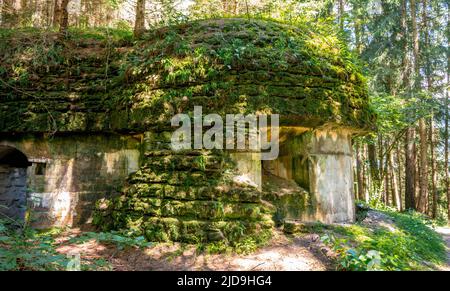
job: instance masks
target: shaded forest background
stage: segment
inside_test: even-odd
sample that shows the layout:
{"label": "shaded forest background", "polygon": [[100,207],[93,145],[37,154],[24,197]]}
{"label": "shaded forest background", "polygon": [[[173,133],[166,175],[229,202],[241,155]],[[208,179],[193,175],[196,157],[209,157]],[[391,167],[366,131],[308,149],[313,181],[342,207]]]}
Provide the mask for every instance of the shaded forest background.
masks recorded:
{"label": "shaded forest background", "polygon": [[377,129],[368,135],[354,139],[355,160],[355,194],[357,199],[379,207],[384,206],[393,207],[400,211],[413,209],[444,222],[450,221],[449,156],[449,96],[448,92],[450,59],[449,52],[449,24],[450,0],[235,0],[9,0],[0,0],[0,21],[2,29],[36,28],[60,32],[62,37],[73,29],[82,30],[112,28],[132,33],[137,38],[147,29],[198,19],[234,16],[272,19],[293,24],[308,22],[312,25],[319,25],[340,37],[354,54],[358,55],[368,81],[372,108],[378,114]]}

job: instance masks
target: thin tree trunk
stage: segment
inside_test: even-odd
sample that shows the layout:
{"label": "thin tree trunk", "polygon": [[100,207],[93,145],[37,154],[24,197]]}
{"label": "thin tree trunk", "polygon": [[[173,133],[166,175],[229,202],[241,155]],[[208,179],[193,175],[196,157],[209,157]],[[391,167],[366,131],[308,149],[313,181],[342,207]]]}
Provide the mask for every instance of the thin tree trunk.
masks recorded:
{"label": "thin tree trunk", "polygon": [[[416,161],[415,172],[415,210],[418,210],[418,204],[420,192],[420,185],[419,181],[420,169],[420,163],[421,162],[417,162],[418,158],[417,148],[417,144],[415,144],[414,151],[415,151],[414,153]],[[417,136],[417,127],[416,129],[416,138]],[[418,160],[420,161],[420,159]]]}
{"label": "thin tree trunk", "polygon": [[[405,137],[404,154],[405,171],[404,174],[405,189],[404,194],[405,204],[405,209],[415,209],[415,157],[414,152],[415,130],[412,126],[407,129]],[[408,56],[409,53],[408,48],[408,40],[407,33],[408,29],[407,22],[407,7],[406,0],[402,0],[401,5],[401,9],[400,36],[402,40],[403,48],[402,70],[403,68],[402,76],[403,86],[407,91],[411,91],[410,84],[410,74]]]}
{"label": "thin tree trunk", "polygon": [[399,165],[403,165],[402,160],[401,147],[399,142],[399,144],[396,149],[397,155],[396,154],[397,158],[398,181],[398,185],[400,200],[400,210],[403,211],[402,197],[403,195],[403,189],[402,184],[403,186],[402,176],[403,178],[402,167]]}
{"label": "thin tree trunk", "polygon": [[63,34],[64,34],[67,32],[68,26],[68,16],[69,18],[68,8],[69,0],[62,0],[60,10],[60,17],[61,17],[60,21],[60,25],[59,32]]}
{"label": "thin tree trunk", "polygon": [[437,183],[437,168],[435,148],[436,144],[436,140],[434,120],[434,116],[432,115],[430,119],[430,127],[429,129],[430,141],[431,167],[431,188],[433,200],[432,201],[432,208],[431,215],[433,218],[437,218],[437,209],[439,197],[438,198]]}
{"label": "thin tree trunk", "polygon": [[[450,225],[450,175],[449,170],[450,172],[449,165],[449,129],[450,117],[449,106],[450,106],[448,89],[446,90],[445,107],[445,124],[444,137],[445,141],[444,150],[445,159],[444,157],[445,180],[445,185],[447,200],[447,206],[448,222]],[[450,58],[448,55],[447,72],[447,84],[449,84],[449,74],[450,62]]]}
{"label": "thin tree trunk", "polygon": [[[363,166],[363,177],[365,177],[364,184],[365,185],[364,187],[365,193],[364,191],[365,202],[368,203],[369,203],[370,199],[370,194],[369,190],[371,189],[371,178],[368,170],[366,166],[366,163],[364,163]],[[366,144],[363,144],[363,150],[362,148],[363,157],[362,155],[363,161],[366,161],[368,156],[367,152],[367,148]]]}
{"label": "thin tree trunk", "polygon": [[394,156],[392,153],[389,157],[389,165],[391,169],[392,179],[392,192],[393,196],[392,198],[394,205],[397,209],[399,211],[403,210],[402,209],[401,196],[399,191],[397,174],[394,167]]}
{"label": "thin tree trunk", "polygon": [[359,1],[355,1],[353,4],[354,25],[355,35],[355,44],[356,50],[359,56],[362,52],[361,37],[362,30],[361,32],[361,17],[359,9],[360,9],[360,5]]}
{"label": "thin tree trunk", "polygon": [[34,7],[30,7],[30,4],[33,4],[28,0],[20,0],[20,19],[19,19],[21,27],[22,26],[26,26],[30,24],[32,18],[33,10],[30,10]]}
{"label": "thin tree trunk", "polygon": [[[415,145],[415,128],[411,125],[407,130],[406,136],[405,147],[405,173],[406,177],[405,182],[405,205],[406,209],[415,209],[416,207],[415,203],[416,177],[416,168]],[[410,0],[410,8],[412,20],[411,22],[412,26],[413,52],[414,59],[413,64],[414,69],[412,71],[414,72],[413,81],[413,88],[417,89],[419,84],[418,80],[419,76],[418,72],[419,66],[418,68],[419,62],[418,63],[419,55],[419,46],[418,31],[416,17],[416,0]],[[412,91],[410,88],[410,92]]]}
{"label": "thin tree trunk", "polygon": [[52,23],[52,13],[53,9],[52,4],[52,0],[46,0],[45,6],[45,21],[46,27],[51,27]]}
{"label": "thin tree trunk", "polygon": [[[418,210],[423,213],[427,213],[428,197],[428,152],[427,154],[428,146],[427,141],[428,141],[426,121],[424,117],[419,119],[420,156],[420,169],[418,179],[419,185]],[[415,73],[414,84],[414,89],[417,93],[420,89],[420,67],[419,60],[420,56],[419,43],[419,35],[415,7],[416,9],[415,0],[411,0],[411,7],[413,31],[414,62]],[[426,25],[427,24],[426,11],[426,7],[427,5],[426,0],[423,0],[423,15],[425,40],[426,42],[428,33]]]}
{"label": "thin tree trunk", "polygon": [[54,2],[53,17],[52,26],[55,27],[59,27],[61,19],[61,15],[62,11],[61,10],[61,6],[62,0],[55,0]]}
{"label": "thin tree trunk", "polygon": [[407,130],[405,140],[405,209],[415,209],[415,175],[416,171],[415,166],[415,131],[414,127],[409,127]]}
{"label": "thin tree trunk", "polygon": [[402,65],[402,77],[403,87],[408,90],[410,87],[410,71],[408,67],[409,66],[408,49],[408,39],[407,34],[408,30],[407,19],[407,7],[406,0],[402,0],[401,5],[401,17],[400,26],[401,28],[399,33],[402,41],[403,50]]}
{"label": "thin tree trunk", "polygon": [[[449,100],[448,88],[446,94],[446,99],[445,106],[446,104],[445,115],[445,140],[445,148],[444,152],[445,156],[445,160],[444,164],[445,170],[445,183],[447,198],[448,220],[449,225],[450,223],[450,177],[449,170],[450,172],[449,165],[449,119],[450,121],[449,113],[450,115],[449,108],[450,103]],[[447,71],[447,83],[449,83],[449,75]]]}
{"label": "thin tree trunk", "polygon": [[375,191],[374,192],[379,190],[380,180],[378,167],[377,160],[377,153],[376,149],[375,142],[372,137],[372,139],[370,139],[367,147],[368,149],[368,154],[370,171],[371,179],[371,191]]}
{"label": "thin tree trunk", "polygon": [[358,198],[359,200],[363,200],[364,198],[364,179],[362,165],[360,149],[360,144],[357,144],[356,147],[356,169],[357,175],[356,173],[357,178],[358,192]]}
{"label": "thin tree trunk", "polygon": [[[434,218],[438,217],[437,216],[438,192],[436,187],[437,183],[437,176],[436,167],[435,150],[436,140],[434,126],[434,114],[432,113],[429,119],[429,144],[430,148],[431,180],[432,207],[428,207],[428,213]],[[431,77],[431,71],[429,51],[430,47],[429,34],[428,9],[428,0],[422,0],[423,7],[422,12],[423,26],[424,40],[425,52],[424,56],[425,60],[425,72],[427,87],[427,91],[430,93],[433,87],[433,83]]]}
{"label": "thin tree trunk", "polygon": [[137,0],[136,7],[135,11],[136,11],[135,23],[134,30],[134,36],[138,38],[141,37],[145,29],[145,0]]}
{"label": "thin tree trunk", "polygon": [[344,0],[338,0],[338,8],[339,26],[342,32],[344,29],[344,21],[345,5]]}
{"label": "thin tree trunk", "polygon": [[[384,174],[383,172],[384,178],[384,201],[385,205],[389,206],[390,205],[389,196],[390,198],[389,191],[389,187],[390,185],[389,180],[390,174],[388,165],[388,161],[391,155],[391,153],[387,153],[386,157],[384,159]],[[385,143],[385,148],[389,147],[388,146],[386,140]]]}
{"label": "thin tree trunk", "polygon": [[419,126],[420,148],[420,160],[419,183],[419,190],[420,188],[418,203],[418,210],[423,213],[427,213],[428,193],[428,158],[427,151],[428,147],[427,140],[428,140],[427,133],[425,118],[421,118],[419,121]]}
{"label": "thin tree trunk", "polygon": [[[448,88],[446,89],[445,110],[445,144],[444,148],[445,156],[445,165],[444,163],[445,171],[445,183],[447,198],[448,222],[450,225],[450,191],[449,156],[449,125],[450,119],[449,104],[450,106]],[[447,86],[449,83],[450,58],[450,52],[447,48]],[[450,43],[450,22],[447,18],[447,43]],[[450,16],[450,4],[447,4],[447,12]]]}
{"label": "thin tree trunk", "polygon": [[12,28],[15,24],[16,19],[16,13],[14,5],[14,0],[3,0],[3,3],[1,9],[2,23],[2,27],[8,28]]}

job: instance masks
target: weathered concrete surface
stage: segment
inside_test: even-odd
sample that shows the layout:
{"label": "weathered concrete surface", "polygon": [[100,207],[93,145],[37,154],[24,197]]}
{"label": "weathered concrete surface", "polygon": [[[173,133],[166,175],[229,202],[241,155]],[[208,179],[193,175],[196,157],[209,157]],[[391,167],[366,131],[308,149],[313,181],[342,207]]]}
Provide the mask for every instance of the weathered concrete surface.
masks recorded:
{"label": "weathered concrete surface", "polygon": [[[2,178],[0,182],[3,204],[14,205],[14,216],[24,217],[24,208],[16,206],[19,202],[24,206],[22,193],[29,192],[26,197],[32,225],[39,227],[84,225],[91,222],[94,202],[102,198],[113,197],[121,193],[129,175],[134,172],[152,167],[155,171],[144,175],[139,185],[160,185],[159,179],[168,185],[164,187],[164,194],[170,199],[179,198],[184,201],[187,197],[181,197],[182,189],[176,191],[171,189],[185,185],[186,179],[196,181],[193,177],[198,176],[198,184],[190,184],[188,193],[194,200],[203,198],[194,196],[202,189],[205,179],[219,179],[212,176],[221,166],[215,156],[203,156],[206,170],[201,168],[199,156],[160,156],[159,152],[169,148],[170,132],[156,133],[148,132],[144,135],[88,135],[72,134],[48,138],[33,135],[2,139],[0,146],[14,147],[26,155],[31,164],[27,171],[18,169],[8,172],[2,167],[3,175],[16,178]],[[235,169],[234,182],[255,187],[258,190],[263,190],[263,171],[298,185],[294,187],[278,181],[271,192],[282,195],[276,198],[280,204],[284,218],[304,221],[341,222],[354,221],[354,210],[352,165],[350,133],[344,130],[319,130],[306,132],[303,129],[299,135],[283,136],[278,160],[261,162],[260,153],[250,152],[229,152],[231,167]],[[19,179],[18,174],[24,182],[27,176],[26,188],[23,184],[12,187]],[[225,196],[221,199],[234,201],[232,196]],[[143,166],[141,160],[150,153],[154,156],[145,157],[146,162]],[[175,172],[172,164],[177,166]],[[291,191],[283,191],[287,187]]]}
{"label": "weathered concrete surface", "polygon": [[303,211],[288,212],[286,218],[304,221],[320,221],[325,223],[346,222],[353,222],[355,218],[353,187],[351,132],[343,129],[337,130],[314,130],[288,139],[280,146],[280,156],[277,160],[264,162],[265,169],[271,174],[287,180],[294,181],[307,191],[303,191],[311,196],[302,198],[305,194],[299,191],[293,191],[300,197],[282,197],[283,203],[288,204],[297,203],[299,198],[304,200]]}
{"label": "weathered concrete surface", "polygon": [[131,136],[107,135],[90,136],[74,134],[70,136],[56,136],[49,138],[30,136],[1,140],[0,145],[6,145],[16,148],[25,154],[32,164],[28,169],[27,189],[28,193],[28,209],[30,213],[30,221],[33,226],[40,227],[81,225],[90,222],[94,202],[101,198],[116,195],[121,189],[128,175],[139,168],[140,150],[140,138]]}
{"label": "weathered concrete surface", "polygon": [[233,179],[235,182],[250,185],[255,187],[260,190],[262,189],[262,176],[261,157],[261,153],[252,153],[240,152],[238,153],[231,153],[230,155],[231,159],[235,162],[236,169],[238,173]]}
{"label": "weathered concrete surface", "polygon": [[18,168],[0,164],[0,218],[9,218],[17,221],[21,221],[25,218],[26,204],[26,168]]}

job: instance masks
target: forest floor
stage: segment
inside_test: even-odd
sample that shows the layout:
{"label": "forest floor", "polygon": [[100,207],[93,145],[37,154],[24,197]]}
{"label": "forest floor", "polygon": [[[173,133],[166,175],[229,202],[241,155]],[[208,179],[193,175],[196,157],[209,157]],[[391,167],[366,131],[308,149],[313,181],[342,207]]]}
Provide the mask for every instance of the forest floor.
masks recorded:
{"label": "forest floor", "polygon": [[129,237],[120,232],[94,232],[84,229],[56,228],[38,231],[29,228],[17,233],[0,219],[0,270],[67,270],[72,269],[91,270],[278,270],[420,270],[450,270],[450,227],[433,227],[433,222],[421,214],[413,212],[400,213],[386,210],[361,209],[358,213],[358,221],[353,224],[298,224],[299,228],[287,228],[291,231],[301,231],[294,234],[284,234],[281,229],[274,229],[270,240],[261,246],[252,241],[240,241],[232,247],[223,242],[193,244],[148,242],[142,237]]}
{"label": "forest floor", "polygon": [[447,265],[442,267],[442,270],[449,271],[450,271],[450,227],[440,227],[436,228],[436,232],[437,232],[442,235],[443,239],[444,239],[447,246]]}
{"label": "forest floor", "polygon": [[92,239],[82,244],[71,244],[68,239],[78,234],[72,230],[59,238],[60,246],[57,251],[63,254],[80,254],[82,260],[91,261],[101,259],[107,260],[110,269],[120,271],[143,270],[251,270],[299,270],[303,271],[314,270],[334,270],[333,255],[331,250],[320,242],[320,237],[316,234],[307,234],[300,236],[287,236],[279,232],[275,233],[274,237],[269,244],[248,255],[237,254],[233,253],[209,254],[203,251],[198,251],[196,246],[177,243],[158,243],[143,249],[135,248],[119,249],[113,244],[104,244]]}
{"label": "forest floor", "polygon": [[[178,243],[154,243],[144,246],[127,245],[113,239],[98,239],[98,234],[93,238],[82,241],[78,239],[87,233],[76,229],[68,229],[57,235],[55,243],[57,252],[64,255],[79,254],[83,264],[93,263],[92,268],[98,270],[116,270],[121,271],[144,270],[239,270],[246,271],[285,270],[314,271],[327,270],[367,270],[371,259],[367,256],[376,249],[385,258],[396,261],[383,267],[388,270],[402,269],[435,270],[450,270],[450,228],[438,228],[434,230],[420,222],[419,218],[406,214],[391,214],[378,211],[369,210],[357,224],[318,225],[309,229],[307,233],[299,233],[292,235],[286,235],[280,230],[274,231],[273,236],[267,244],[248,254],[239,254],[230,250],[223,251],[219,253],[211,252],[205,244],[194,245]],[[440,239],[436,232],[442,236],[447,246],[447,250]],[[409,261],[411,257],[419,259],[415,261]],[[104,262],[99,267],[98,262]]]}

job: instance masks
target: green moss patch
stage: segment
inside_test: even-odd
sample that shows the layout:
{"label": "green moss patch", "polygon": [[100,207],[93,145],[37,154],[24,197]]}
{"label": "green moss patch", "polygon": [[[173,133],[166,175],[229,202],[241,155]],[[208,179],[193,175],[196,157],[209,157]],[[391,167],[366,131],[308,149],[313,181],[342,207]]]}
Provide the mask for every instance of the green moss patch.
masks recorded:
{"label": "green moss patch", "polygon": [[127,33],[113,30],[97,30],[90,32],[71,31],[67,40],[60,41],[55,33],[27,30],[13,32],[6,30],[0,31],[0,113],[5,117],[0,124],[0,132],[108,131],[143,131],[155,125],[167,123],[175,113],[192,111],[194,105],[203,106],[205,113],[280,113],[284,123],[293,123],[299,126],[313,126],[330,123],[357,128],[369,128],[374,120],[369,108],[365,81],[353,59],[342,42],[335,35],[326,35],[313,28],[300,25],[294,26],[269,21],[246,19],[221,19],[194,22],[151,31],[134,45]]}

